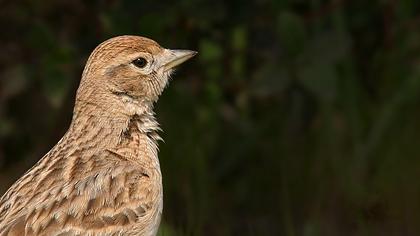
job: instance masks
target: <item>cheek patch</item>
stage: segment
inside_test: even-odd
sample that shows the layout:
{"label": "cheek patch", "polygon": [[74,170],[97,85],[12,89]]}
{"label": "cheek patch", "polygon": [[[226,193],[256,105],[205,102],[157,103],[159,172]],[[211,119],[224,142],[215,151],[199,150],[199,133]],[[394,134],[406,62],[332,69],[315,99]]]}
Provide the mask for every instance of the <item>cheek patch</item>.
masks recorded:
{"label": "cheek patch", "polygon": [[112,78],[112,79],[127,78],[134,77],[138,74],[130,68],[130,66],[124,64],[109,68],[105,71],[106,76]]}

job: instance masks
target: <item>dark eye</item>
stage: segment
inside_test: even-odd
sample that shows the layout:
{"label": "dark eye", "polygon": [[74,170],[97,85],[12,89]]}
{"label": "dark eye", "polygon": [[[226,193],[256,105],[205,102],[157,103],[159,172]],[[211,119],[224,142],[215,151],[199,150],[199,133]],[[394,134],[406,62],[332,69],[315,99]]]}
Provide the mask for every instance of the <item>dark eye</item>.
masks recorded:
{"label": "dark eye", "polygon": [[141,57],[136,59],[132,62],[136,67],[140,68],[144,68],[147,64],[147,60],[145,58]]}

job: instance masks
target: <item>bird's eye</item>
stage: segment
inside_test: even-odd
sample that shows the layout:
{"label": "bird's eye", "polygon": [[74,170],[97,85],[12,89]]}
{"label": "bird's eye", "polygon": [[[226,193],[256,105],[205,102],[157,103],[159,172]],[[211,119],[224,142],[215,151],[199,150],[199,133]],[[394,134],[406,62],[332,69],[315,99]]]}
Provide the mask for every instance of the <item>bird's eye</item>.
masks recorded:
{"label": "bird's eye", "polygon": [[140,68],[144,68],[147,64],[147,60],[145,58],[141,57],[140,57],[136,59],[132,62],[136,67]]}

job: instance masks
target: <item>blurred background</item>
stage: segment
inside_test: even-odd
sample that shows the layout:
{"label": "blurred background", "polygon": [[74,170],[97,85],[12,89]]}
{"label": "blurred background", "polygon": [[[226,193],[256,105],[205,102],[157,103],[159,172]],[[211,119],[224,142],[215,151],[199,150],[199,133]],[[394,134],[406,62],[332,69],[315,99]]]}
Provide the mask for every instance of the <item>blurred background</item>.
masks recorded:
{"label": "blurred background", "polygon": [[116,1],[49,0],[41,1],[24,1],[0,0],[0,194],[4,191],[59,140],[69,126],[77,87],[83,67],[91,51],[101,42],[115,35],[132,34],[150,37],[166,47],[197,50],[200,54],[181,67],[156,106],[157,117],[161,124],[165,143],[160,143],[160,157],[164,179],[164,213],[160,235],[282,235],[290,236],[345,235],[420,235],[420,2],[415,0],[266,0],[246,1],[240,0]]}

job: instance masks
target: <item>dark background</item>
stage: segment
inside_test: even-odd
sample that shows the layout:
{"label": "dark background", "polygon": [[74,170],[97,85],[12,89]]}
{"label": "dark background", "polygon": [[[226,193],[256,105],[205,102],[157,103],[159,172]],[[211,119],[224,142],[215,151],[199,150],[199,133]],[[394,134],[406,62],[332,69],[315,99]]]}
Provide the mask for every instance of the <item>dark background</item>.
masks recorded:
{"label": "dark background", "polygon": [[200,54],[179,68],[174,79],[156,106],[157,117],[162,126],[165,143],[160,143],[160,157],[164,179],[165,203],[160,235],[284,235],[288,236],[345,235],[420,235],[420,0],[384,0],[378,1],[356,0],[268,0],[246,1],[242,0],[114,1],[51,0],[37,1],[0,1],[0,190],[1,194],[60,139],[70,123],[75,94],[86,59],[97,44],[113,36],[125,34],[143,35],[152,38],[165,47],[197,50]]}

